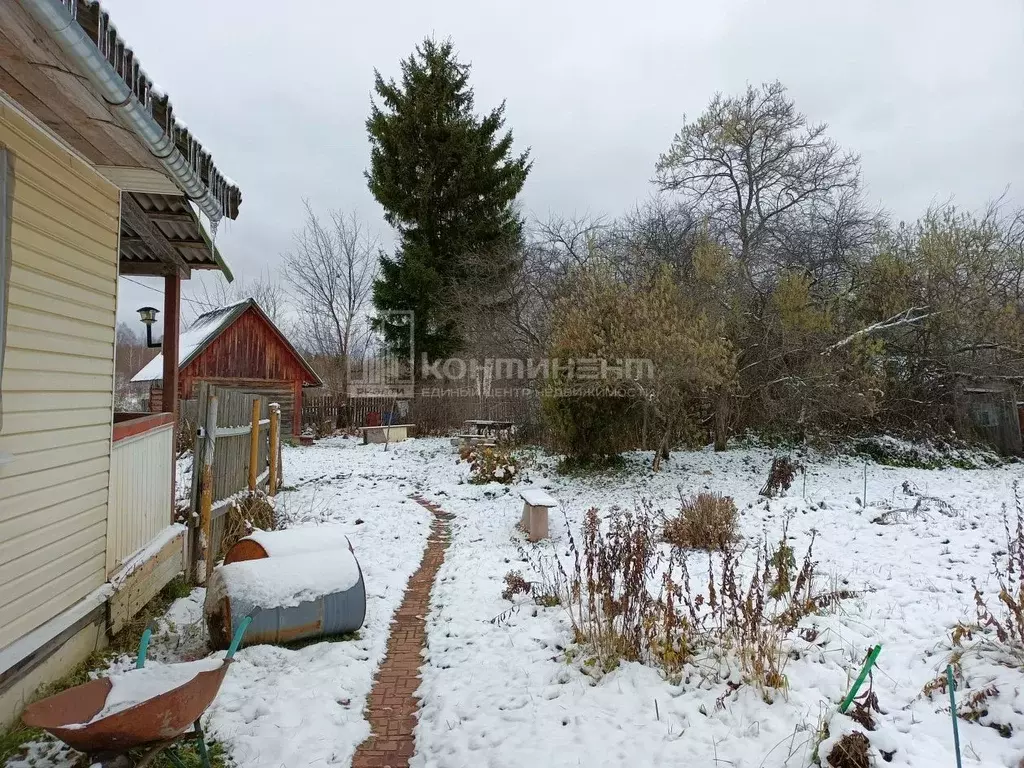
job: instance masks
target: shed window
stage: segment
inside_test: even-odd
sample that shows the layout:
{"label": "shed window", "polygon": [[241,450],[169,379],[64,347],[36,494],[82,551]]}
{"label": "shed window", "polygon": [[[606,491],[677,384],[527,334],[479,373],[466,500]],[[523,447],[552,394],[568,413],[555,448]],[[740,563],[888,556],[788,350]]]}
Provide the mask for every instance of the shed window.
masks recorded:
{"label": "shed window", "polygon": [[[13,197],[13,154],[5,147],[0,144],[0,430],[3,425],[2,383],[4,364],[4,355],[7,339],[7,317],[9,286],[12,261],[11,240]],[[4,458],[0,453],[0,464]]]}

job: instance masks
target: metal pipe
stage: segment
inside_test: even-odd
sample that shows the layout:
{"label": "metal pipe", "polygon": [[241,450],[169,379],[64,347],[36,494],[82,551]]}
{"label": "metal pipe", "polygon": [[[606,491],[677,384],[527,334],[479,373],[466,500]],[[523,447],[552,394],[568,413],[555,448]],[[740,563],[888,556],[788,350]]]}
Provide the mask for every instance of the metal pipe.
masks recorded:
{"label": "metal pipe", "polygon": [[19,0],[36,21],[40,23],[66,54],[74,60],[82,72],[99,91],[110,107],[147,147],[176,181],[185,194],[199,206],[214,224],[224,215],[220,201],[213,195],[175,145],[172,137],[158,123],[75,20],[73,11],[75,0],[70,0],[70,8],[61,0]]}

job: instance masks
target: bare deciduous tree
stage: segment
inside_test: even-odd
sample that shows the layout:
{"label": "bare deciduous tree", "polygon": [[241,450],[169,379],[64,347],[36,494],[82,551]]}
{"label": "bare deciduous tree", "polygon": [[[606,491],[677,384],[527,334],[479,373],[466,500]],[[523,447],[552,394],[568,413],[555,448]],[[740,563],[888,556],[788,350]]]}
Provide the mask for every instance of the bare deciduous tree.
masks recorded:
{"label": "bare deciduous tree", "polygon": [[132,384],[131,380],[160,350],[147,348],[144,337],[136,332],[127,322],[119,322],[115,332],[115,408],[121,411],[138,411],[143,409],[143,401],[148,391],[148,383]]}
{"label": "bare deciduous tree", "polygon": [[774,226],[789,212],[806,208],[859,185],[859,157],[842,151],[826,134],[826,124],[809,124],[805,115],[799,113],[780,82],[774,82],[758,87],[749,86],[744,94],[735,98],[716,95],[700,118],[685,123],[657,164],[657,179],[661,189],[681,192],[697,211],[735,238],[739,260],[749,267],[760,246],[769,240]]}
{"label": "bare deciduous tree", "polygon": [[204,313],[237,302],[250,298],[254,299],[275,324],[280,324],[285,320],[286,298],[284,287],[268,272],[255,278],[237,279],[230,284],[219,274],[190,281],[183,308],[190,315],[192,320]]}
{"label": "bare deciduous tree", "polygon": [[283,271],[299,317],[299,330],[305,346],[318,356],[335,359],[338,379],[332,383],[333,395],[344,397],[347,392],[350,360],[360,355],[367,337],[368,325],[366,316],[377,270],[378,237],[370,233],[357,216],[336,211],[331,213],[329,222],[322,221],[305,201],[306,220],[303,228],[295,234],[295,248],[284,255]]}

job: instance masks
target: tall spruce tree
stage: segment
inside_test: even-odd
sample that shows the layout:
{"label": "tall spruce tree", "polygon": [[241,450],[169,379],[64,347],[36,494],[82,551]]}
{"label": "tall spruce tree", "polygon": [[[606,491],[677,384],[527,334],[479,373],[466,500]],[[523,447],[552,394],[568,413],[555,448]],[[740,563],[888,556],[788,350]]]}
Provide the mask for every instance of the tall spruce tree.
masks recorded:
{"label": "tall spruce tree", "polygon": [[[475,280],[467,257],[484,253],[507,259],[521,241],[523,224],[513,205],[531,167],[527,152],[512,156],[512,131],[503,132],[505,102],[481,118],[474,113],[474,95],[469,83],[470,65],[458,62],[452,42],[427,38],[401,66],[401,81],[386,80],[375,70],[375,98],[367,124],[371,147],[371,166],[366,174],[371,192],[385,210],[385,219],[399,231],[399,243],[394,257],[381,253],[381,270],[372,295],[378,312],[410,310],[415,313],[415,354],[434,361],[458,350],[462,343],[458,320],[449,309],[447,297]],[[391,348],[402,357],[409,355],[408,332],[381,320],[377,324]]]}

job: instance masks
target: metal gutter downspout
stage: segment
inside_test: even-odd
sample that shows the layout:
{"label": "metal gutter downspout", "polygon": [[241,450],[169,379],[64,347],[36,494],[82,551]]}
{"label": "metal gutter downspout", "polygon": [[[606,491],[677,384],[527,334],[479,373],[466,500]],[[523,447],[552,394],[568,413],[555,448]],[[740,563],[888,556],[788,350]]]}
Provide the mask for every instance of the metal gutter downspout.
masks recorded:
{"label": "metal gutter downspout", "polygon": [[22,5],[76,63],[87,78],[100,92],[111,108],[161,163],[185,194],[198,205],[214,224],[225,215],[221,205],[174,145],[172,137],[157,123],[77,22],[62,0],[20,0]]}

